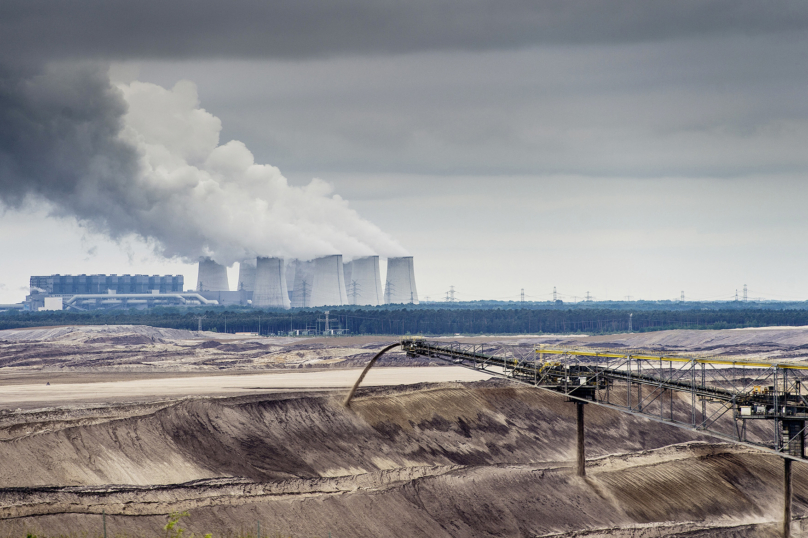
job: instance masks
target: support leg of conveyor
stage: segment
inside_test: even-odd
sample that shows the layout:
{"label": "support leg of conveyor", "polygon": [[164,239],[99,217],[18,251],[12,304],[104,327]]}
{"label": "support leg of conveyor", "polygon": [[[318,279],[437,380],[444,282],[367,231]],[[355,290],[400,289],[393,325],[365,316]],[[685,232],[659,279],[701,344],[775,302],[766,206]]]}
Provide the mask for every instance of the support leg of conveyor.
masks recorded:
{"label": "support leg of conveyor", "polygon": [[585,402],[576,401],[577,421],[577,476],[584,477],[586,464],[585,455],[584,418],[584,410]]}
{"label": "support leg of conveyor", "polygon": [[791,521],[792,499],[792,460],[788,458],[783,458],[784,464],[784,488],[783,511],[783,538],[791,538]]}

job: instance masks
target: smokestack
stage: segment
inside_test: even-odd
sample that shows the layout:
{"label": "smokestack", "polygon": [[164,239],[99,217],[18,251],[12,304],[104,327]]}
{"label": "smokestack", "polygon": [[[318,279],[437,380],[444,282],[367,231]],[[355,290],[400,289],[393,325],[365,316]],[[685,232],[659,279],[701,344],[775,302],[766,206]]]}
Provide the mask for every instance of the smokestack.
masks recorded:
{"label": "smokestack", "polygon": [[347,304],[347,299],[342,259],[342,255],[333,255],[314,259],[314,275],[312,289],[312,302],[311,306],[315,307],[324,306],[339,306]]}
{"label": "smokestack", "polygon": [[415,279],[413,257],[404,257],[388,258],[386,285],[385,288],[385,304],[419,304]]}
{"label": "smokestack", "polygon": [[239,264],[238,286],[237,291],[254,291],[256,270],[256,262],[255,258],[250,260],[242,260]]}
{"label": "smokestack", "polygon": [[307,261],[293,260],[288,266],[292,269],[287,271],[287,278],[293,273],[293,281],[292,290],[290,294],[291,306],[294,308],[312,307],[312,292],[314,277],[314,261]]}
{"label": "smokestack", "polygon": [[348,304],[357,305],[368,305],[375,306],[383,304],[384,300],[382,294],[382,289],[378,256],[370,256],[356,259],[345,265],[350,267],[348,271],[345,271],[346,279],[346,288]]}
{"label": "smokestack", "polygon": [[277,258],[258,257],[257,261],[255,277],[255,287],[253,295],[252,304],[255,307],[263,307],[290,308],[290,304],[287,292],[287,287],[284,263],[283,259]]}
{"label": "smokestack", "polygon": [[200,258],[199,263],[197,287],[197,291],[229,291],[229,287],[227,275],[226,267],[217,263],[210,258]]}

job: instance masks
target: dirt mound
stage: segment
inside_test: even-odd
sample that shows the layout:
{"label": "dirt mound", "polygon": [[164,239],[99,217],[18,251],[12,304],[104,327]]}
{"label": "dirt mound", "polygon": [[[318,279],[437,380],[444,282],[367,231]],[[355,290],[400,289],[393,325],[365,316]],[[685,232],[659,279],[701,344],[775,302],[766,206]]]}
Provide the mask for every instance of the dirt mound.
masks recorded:
{"label": "dirt mound", "polygon": [[85,326],[69,326],[23,329],[13,329],[0,331],[0,339],[9,342],[48,342],[52,341],[81,343],[94,339],[137,335],[150,339],[177,340],[186,340],[196,338],[195,333],[184,330],[160,328],[138,325],[89,325]]}
{"label": "dirt mound", "polygon": [[153,337],[149,337],[144,335],[137,335],[133,334],[131,335],[105,337],[93,338],[85,341],[86,344],[100,344],[123,345],[135,345],[150,344],[156,341],[162,342],[162,340],[157,340]]}
{"label": "dirt mound", "polygon": [[[459,385],[440,388],[377,389],[360,392],[351,413],[340,406],[344,391],[323,395],[288,396],[282,395],[230,399],[204,399],[188,400],[147,412],[139,406],[122,407],[101,421],[90,423],[86,411],[75,425],[63,416],[57,421],[32,419],[22,426],[12,413],[0,419],[0,478],[5,487],[123,484],[153,485],[227,476],[263,481],[285,478],[309,478],[358,474],[402,467],[444,465],[486,465],[569,459],[574,436],[574,407],[555,395],[499,382],[484,382],[475,388]],[[695,438],[680,429],[655,427],[652,423],[593,407],[588,418],[592,425],[591,454],[648,449]]]}
{"label": "dirt mound", "polygon": [[[764,536],[776,527],[782,467],[779,459],[731,445],[694,442],[691,433],[592,406],[587,409],[587,449],[591,457],[586,480],[573,476],[570,458],[575,438],[574,407],[559,396],[491,380],[477,384],[365,390],[354,403],[355,413],[339,406],[337,394],[305,394],[188,401],[156,407],[134,406],[87,410],[73,419],[66,410],[32,414],[26,423],[11,416],[2,419],[0,449],[0,533],[98,533],[101,509],[106,511],[108,529],[113,533],[152,535],[159,531],[170,511],[190,510],[192,516],[185,526],[192,532],[226,534],[262,522],[263,531],[309,536],[358,537],[393,536],[477,537],[562,535],[589,536]],[[808,476],[799,464],[795,468],[795,514],[804,514],[808,497]]]}

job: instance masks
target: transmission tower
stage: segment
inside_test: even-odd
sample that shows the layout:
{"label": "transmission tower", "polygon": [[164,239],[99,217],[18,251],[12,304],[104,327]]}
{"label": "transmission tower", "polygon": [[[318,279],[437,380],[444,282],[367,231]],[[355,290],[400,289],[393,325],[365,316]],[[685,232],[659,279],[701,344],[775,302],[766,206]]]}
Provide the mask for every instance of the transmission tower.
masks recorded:
{"label": "transmission tower", "polygon": [[592,298],[589,291],[586,292],[585,302],[591,302],[592,300]]}
{"label": "transmission tower", "polygon": [[454,302],[456,301],[455,297],[455,293],[454,286],[450,286],[450,289],[448,294],[449,296],[449,300],[450,302]]}
{"label": "transmission tower", "polygon": [[735,293],[735,302],[738,302],[739,298],[738,300],[738,291],[736,288]]}
{"label": "transmission tower", "polygon": [[309,305],[307,300],[308,296],[308,290],[307,288],[308,284],[306,280],[302,280],[302,301],[301,306],[304,307],[308,307]]}
{"label": "transmission tower", "polygon": [[349,294],[351,297],[353,306],[357,304],[357,296],[361,290],[361,286],[356,280],[352,280],[349,286]]}
{"label": "transmission tower", "polygon": [[522,305],[524,305],[525,299],[525,295],[523,287],[521,290],[521,296],[520,301]]}
{"label": "transmission tower", "polygon": [[391,299],[390,301],[391,296],[395,291],[395,287],[392,281],[388,280],[386,283],[386,303],[391,304]]}
{"label": "transmission tower", "polygon": [[553,302],[555,303],[557,300],[557,293],[555,285],[553,288]]}
{"label": "transmission tower", "polygon": [[684,291],[681,291],[680,300],[680,302],[684,303],[685,301],[685,295]]}
{"label": "transmission tower", "polygon": [[743,289],[743,302],[747,302],[748,298],[747,297],[747,286],[748,285],[744,284]]}

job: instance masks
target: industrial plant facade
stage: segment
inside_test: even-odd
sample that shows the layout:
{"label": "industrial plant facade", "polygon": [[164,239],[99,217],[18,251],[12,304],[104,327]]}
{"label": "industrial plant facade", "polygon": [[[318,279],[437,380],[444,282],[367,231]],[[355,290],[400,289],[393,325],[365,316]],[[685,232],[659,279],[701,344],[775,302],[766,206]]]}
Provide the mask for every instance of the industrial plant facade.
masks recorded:
{"label": "industrial plant facade", "polygon": [[154,291],[161,293],[178,293],[184,291],[184,277],[180,275],[114,275],[64,275],[57,274],[48,276],[30,276],[30,283],[31,293],[46,293],[52,295],[99,294],[107,294],[111,290],[119,294],[142,293],[150,293]]}

